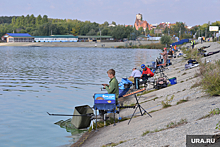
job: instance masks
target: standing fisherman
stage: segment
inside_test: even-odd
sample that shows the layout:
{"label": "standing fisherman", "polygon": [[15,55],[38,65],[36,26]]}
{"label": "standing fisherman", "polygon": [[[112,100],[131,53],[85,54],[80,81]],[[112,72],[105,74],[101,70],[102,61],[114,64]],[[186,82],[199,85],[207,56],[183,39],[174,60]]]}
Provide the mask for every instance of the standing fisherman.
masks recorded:
{"label": "standing fisherman", "polygon": [[161,65],[166,66],[167,60],[168,55],[167,54],[166,48],[164,48],[164,52],[159,54],[163,55],[163,59],[164,63]]}
{"label": "standing fisherman", "polygon": [[192,49],[194,49],[195,41],[192,39],[191,43]]}

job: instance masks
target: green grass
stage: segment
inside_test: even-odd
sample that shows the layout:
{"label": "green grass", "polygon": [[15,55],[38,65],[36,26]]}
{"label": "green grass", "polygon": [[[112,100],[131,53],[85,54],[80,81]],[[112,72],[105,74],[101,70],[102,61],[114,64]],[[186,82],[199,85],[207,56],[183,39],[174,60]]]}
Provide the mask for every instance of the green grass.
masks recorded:
{"label": "green grass", "polygon": [[192,49],[183,48],[181,49],[185,55],[185,59],[187,60],[192,59],[197,59],[199,57],[198,54],[198,50],[196,48]]}
{"label": "green grass", "polygon": [[182,119],[178,122],[171,122],[166,125],[166,128],[158,129],[156,129],[153,131],[148,130],[144,132],[143,133],[141,136],[146,136],[148,134],[158,132],[172,128],[174,128],[188,123],[186,119]]}
{"label": "green grass", "polygon": [[188,99],[182,99],[180,100],[175,104],[178,105],[180,104],[188,101]]}
{"label": "green grass", "polygon": [[156,91],[156,89],[152,90],[142,92],[144,93],[138,94],[136,95],[139,96],[147,94],[151,92]]}
{"label": "green grass", "polygon": [[188,123],[186,119],[182,119],[178,122],[169,122],[171,123],[167,124],[167,128],[174,128],[181,125]]}
{"label": "green grass", "polygon": [[160,110],[162,109],[160,109],[158,110],[153,110],[148,113],[151,113],[156,112]]}
{"label": "green grass", "polygon": [[153,131],[152,131],[146,130],[148,131],[143,132],[142,136],[144,136],[150,133],[153,133]]}
{"label": "green grass", "polygon": [[104,147],[113,147],[128,141],[130,140],[124,140],[126,141],[121,141],[117,143],[111,143],[101,146]]}
{"label": "green grass", "polygon": [[206,63],[206,60],[203,64],[201,61],[199,70],[201,75],[201,86],[202,90],[211,96],[213,96],[220,95],[220,60],[218,60],[213,63]]}
{"label": "green grass", "polygon": [[155,97],[155,98],[141,102],[140,104],[142,104],[153,100],[154,101],[160,97]]}
{"label": "green grass", "polygon": [[150,49],[163,49],[165,46],[160,43],[150,43],[152,44],[142,45],[138,45],[140,46],[129,44],[131,45],[125,46],[118,46],[115,48],[135,48]]}
{"label": "green grass", "polygon": [[[114,119],[110,117],[110,119],[106,120],[106,126],[108,126],[112,124],[114,124]],[[102,121],[98,121],[97,124],[97,128],[103,128],[104,126],[104,122]],[[131,118],[123,118],[120,120],[119,121],[116,117],[115,119],[115,123],[124,121],[129,119]],[[92,131],[92,127],[91,125],[88,131],[91,132]],[[93,128],[96,128],[96,123],[93,123]]]}
{"label": "green grass", "polygon": [[169,104],[172,102],[172,101],[174,97],[174,95],[172,95],[170,99],[168,99],[168,95],[165,100],[166,101],[162,101],[161,103],[163,107],[161,108],[167,108],[173,106]]}
{"label": "green grass", "polygon": [[186,75],[188,73],[185,72],[181,75]]}
{"label": "green grass", "polygon": [[183,81],[179,82],[181,83],[185,82]]}
{"label": "green grass", "polygon": [[208,112],[210,113],[196,120],[202,120],[200,119],[208,118],[212,116],[220,114],[220,109],[218,108],[212,110],[212,108],[210,112]]}

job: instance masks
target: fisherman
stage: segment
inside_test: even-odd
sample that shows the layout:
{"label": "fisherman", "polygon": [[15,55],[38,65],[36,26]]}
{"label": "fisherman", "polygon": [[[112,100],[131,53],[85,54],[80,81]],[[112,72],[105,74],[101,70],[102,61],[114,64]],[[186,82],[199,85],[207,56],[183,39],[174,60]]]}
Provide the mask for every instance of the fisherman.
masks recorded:
{"label": "fisherman", "polygon": [[109,85],[107,84],[101,84],[105,87],[103,88],[106,89],[109,95],[110,94],[115,94],[116,98],[116,106],[118,103],[119,91],[118,82],[115,76],[115,70],[113,69],[111,69],[107,71],[108,77],[110,78]]}
{"label": "fisherman", "polygon": [[163,55],[163,59],[164,63],[161,65],[166,66],[167,60],[167,55],[168,57],[167,53],[166,48],[164,48],[164,52],[159,54]]}
{"label": "fisherman", "polygon": [[192,38],[191,43],[192,49],[194,49],[195,42]]}
{"label": "fisherman", "polygon": [[173,52],[171,48],[168,53],[169,58],[172,58],[173,56]]}
{"label": "fisherman", "polygon": [[177,49],[177,45],[175,45],[174,48],[175,52]]}
{"label": "fisherman", "polygon": [[143,70],[141,77],[143,80],[147,80],[149,77],[153,77],[154,75],[154,73],[147,67],[143,64],[142,63],[141,67]]}
{"label": "fisherman", "polygon": [[206,42],[204,35],[203,37],[203,42]]}
{"label": "fisherman", "polygon": [[139,80],[141,76],[142,75],[140,71],[136,69],[136,68],[135,66],[132,70],[131,76],[128,78],[132,78],[133,76],[134,79],[135,89],[139,89]]}

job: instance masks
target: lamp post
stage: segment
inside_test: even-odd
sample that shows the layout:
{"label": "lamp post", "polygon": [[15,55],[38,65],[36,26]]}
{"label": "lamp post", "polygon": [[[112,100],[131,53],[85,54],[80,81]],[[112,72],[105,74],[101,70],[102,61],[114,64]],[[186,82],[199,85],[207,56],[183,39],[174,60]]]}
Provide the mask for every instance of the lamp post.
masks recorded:
{"label": "lamp post", "polygon": [[99,27],[100,35],[100,43],[101,41],[101,29]]}

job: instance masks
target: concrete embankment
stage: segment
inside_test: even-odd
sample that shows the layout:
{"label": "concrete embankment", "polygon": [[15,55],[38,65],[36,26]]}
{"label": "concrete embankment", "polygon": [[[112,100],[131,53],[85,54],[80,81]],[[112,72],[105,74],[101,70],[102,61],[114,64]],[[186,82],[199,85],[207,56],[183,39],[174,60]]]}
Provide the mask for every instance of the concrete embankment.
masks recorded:
{"label": "concrete embankment", "polygon": [[[97,42],[99,43],[91,42],[63,42],[65,43],[59,42],[55,42],[51,43],[45,42],[17,42],[13,43],[0,43],[0,46],[24,46],[47,47],[96,47],[101,48],[99,47],[110,48],[114,48],[118,46],[126,46],[127,43],[128,45],[128,42]],[[140,45],[140,44],[144,45],[154,43],[158,43],[158,41],[143,41],[137,42],[139,41],[133,41],[132,44],[135,45]]]}
{"label": "concrete embankment", "polygon": [[[116,126],[111,125],[107,127],[99,129],[99,132],[93,132],[81,146],[86,147],[99,147],[113,143],[117,144],[117,146],[126,147],[128,146],[155,147],[167,146],[172,147],[186,147],[186,135],[211,135],[215,134],[217,130],[215,128],[219,120],[219,116],[215,115],[211,117],[198,120],[200,118],[208,114],[213,109],[220,108],[220,102],[219,100],[220,96],[216,96],[210,97],[198,87],[192,88],[192,85],[200,79],[194,75],[198,72],[199,67],[195,67],[191,69],[185,70],[185,65],[187,61],[182,57],[179,57],[172,60],[173,65],[169,66],[169,70],[165,70],[165,74],[170,78],[175,77],[177,78],[177,84],[143,95],[140,99],[141,106],[149,112],[155,110],[155,112],[150,113],[152,118],[147,115],[136,117],[132,119],[128,126],[128,120],[116,124]],[[202,46],[206,46],[210,45],[212,46],[206,49],[208,52],[220,50],[220,44],[208,42],[210,43],[199,44],[194,47],[198,48]],[[180,122],[182,118],[187,121],[187,123],[173,128],[167,128],[167,125],[173,122]],[[173,100],[170,104],[173,106],[166,108],[162,108],[161,102],[166,100],[166,96],[168,99],[174,96]],[[207,61],[211,60],[210,62],[220,59],[220,53],[207,57],[202,58],[203,61]],[[129,116],[133,113],[134,109],[123,109],[120,113],[121,116]],[[177,105],[177,102],[184,99],[189,101]],[[134,98],[127,103],[136,103]],[[148,130],[152,132],[145,135],[142,134]]]}

